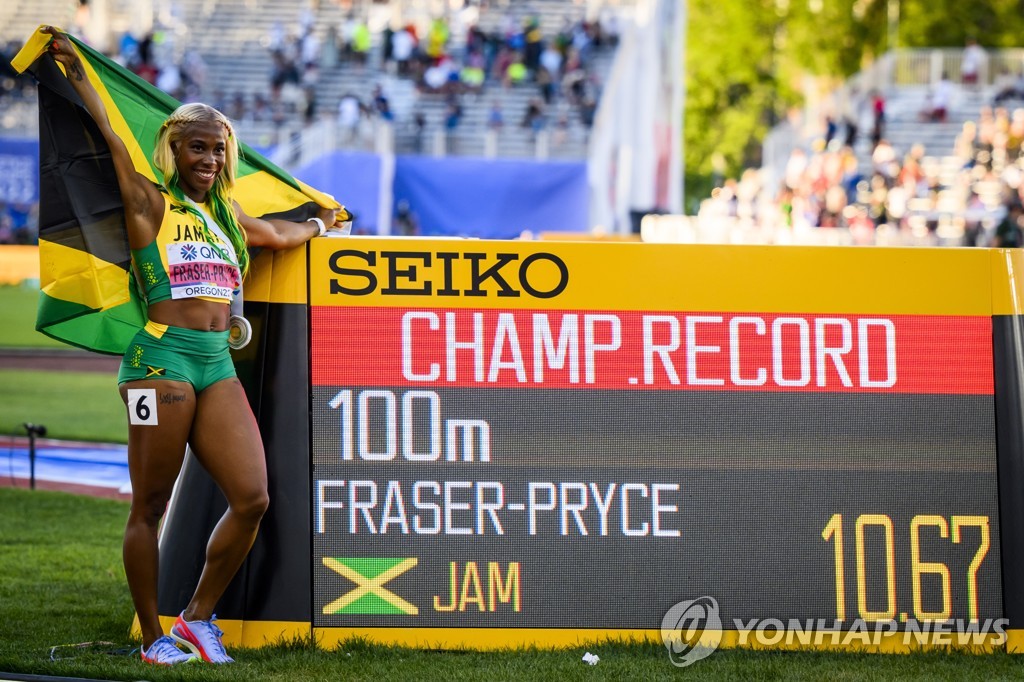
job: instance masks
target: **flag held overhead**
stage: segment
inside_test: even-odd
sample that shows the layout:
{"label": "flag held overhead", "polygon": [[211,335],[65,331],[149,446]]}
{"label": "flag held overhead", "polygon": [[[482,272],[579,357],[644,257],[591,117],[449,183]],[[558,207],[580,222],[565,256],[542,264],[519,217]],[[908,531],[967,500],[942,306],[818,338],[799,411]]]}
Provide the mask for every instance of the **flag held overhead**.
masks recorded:
{"label": "flag held overhead", "polygon": [[[18,72],[30,71],[39,82],[40,193],[39,230],[41,293],[36,328],[51,337],[76,346],[103,353],[123,354],[133,336],[146,322],[145,304],[133,277],[122,201],[110,152],[98,128],[47,49],[51,39],[41,25],[11,62]],[[78,52],[84,68],[104,103],[112,128],[127,146],[137,172],[157,183],[164,181],[153,161],[154,146],[161,124],[181,103],[75,38],[68,35]],[[233,197],[249,216],[303,221],[316,215],[319,207],[338,208],[334,198],[302,183],[240,142],[239,163]],[[352,220],[343,207],[338,220]]]}

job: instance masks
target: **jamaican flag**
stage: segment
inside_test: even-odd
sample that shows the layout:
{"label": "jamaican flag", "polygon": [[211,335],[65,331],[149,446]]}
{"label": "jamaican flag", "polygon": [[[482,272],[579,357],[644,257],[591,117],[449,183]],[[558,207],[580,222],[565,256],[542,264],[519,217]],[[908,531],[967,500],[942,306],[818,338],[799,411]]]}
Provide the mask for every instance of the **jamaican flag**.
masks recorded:
{"label": "jamaican flag", "polygon": [[[11,63],[18,72],[30,71],[39,81],[40,175],[39,239],[41,293],[36,329],[66,343],[102,353],[122,354],[146,319],[145,306],[132,274],[123,207],[110,152],[100,132],[62,72],[62,67],[46,52],[51,36],[36,30]],[[138,172],[158,184],[164,181],[151,159],[160,125],[181,103],[69,35],[81,57],[83,66],[103,101],[113,129],[126,144]],[[335,198],[306,186],[241,143],[234,198],[248,215],[299,221],[315,216],[319,206],[338,208]]]}

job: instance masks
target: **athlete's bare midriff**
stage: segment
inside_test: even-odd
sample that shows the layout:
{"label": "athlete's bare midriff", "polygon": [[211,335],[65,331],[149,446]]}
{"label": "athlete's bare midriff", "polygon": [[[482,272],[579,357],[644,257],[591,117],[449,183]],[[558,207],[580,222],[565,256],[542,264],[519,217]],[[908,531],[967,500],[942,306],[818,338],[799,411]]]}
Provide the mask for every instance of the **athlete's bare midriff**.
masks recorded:
{"label": "athlete's bare midriff", "polygon": [[170,299],[153,304],[148,307],[148,316],[151,321],[161,324],[188,329],[204,331],[223,331],[229,329],[230,309],[228,304],[196,299]]}

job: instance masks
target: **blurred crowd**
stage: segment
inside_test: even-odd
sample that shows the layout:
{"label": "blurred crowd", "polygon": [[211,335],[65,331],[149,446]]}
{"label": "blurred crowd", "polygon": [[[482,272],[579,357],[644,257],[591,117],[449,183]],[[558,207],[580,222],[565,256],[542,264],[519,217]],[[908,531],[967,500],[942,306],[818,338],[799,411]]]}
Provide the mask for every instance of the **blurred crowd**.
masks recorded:
{"label": "blurred crowd", "polygon": [[38,203],[20,203],[0,201],[0,244],[36,244],[38,236]]}
{"label": "blurred crowd", "polygon": [[791,153],[778,187],[762,187],[762,172],[748,169],[739,179],[724,182],[701,209],[708,217],[728,217],[753,229],[805,231],[816,228],[848,228],[854,244],[901,243],[1012,247],[1024,245],[1021,216],[1024,200],[1024,106],[1019,107],[985,106],[975,119],[965,122],[951,149],[927,150],[919,142],[904,150],[897,150],[881,133],[871,142],[869,160],[860,160],[854,150],[856,133],[849,127],[827,132],[808,149],[796,148]]}
{"label": "blurred crowd", "polygon": [[[480,24],[480,6],[471,0],[460,9],[428,20],[373,28],[365,15],[350,11],[340,23],[323,28],[313,4],[300,11],[293,25],[274,24],[262,42],[273,64],[265,87],[252,92],[210,89],[207,64],[198,52],[177,42],[181,32],[160,26],[143,35],[123,34],[112,56],[139,76],[182,101],[207,101],[240,122],[311,122],[321,116],[334,116],[343,135],[355,140],[376,122],[398,123],[415,135],[417,151],[423,151],[423,132],[431,125],[443,127],[450,137],[459,130],[468,107],[484,108],[487,129],[496,133],[512,125],[537,134],[549,130],[556,144],[574,121],[588,128],[593,121],[601,86],[592,64],[596,53],[619,42],[618,15],[606,10],[594,21],[568,20],[552,35],[545,34],[541,18],[524,5],[512,5],[487,29]],[[794,148],[778,181],[755,169],[722,183],[704,203],[700,214],[713,220],[728,219],[750,228],[793,230],[840,228],[849,230],[855,244],[889,243],[878,235],[913,234],[917,243],[960,243],[973,246],[1020,246],[1024,183],[1024,73],[999,73],[993,80],[992,103],[964,125],[952,149],[927,149],[920,143],[899,150],[886,137],[886,100],[879,90],[844,96],[824,118],[821,136],[806,148]],[[1,204],[0,209],[0,244],[30,240],[34,209],[18,204]],[[19,45],[9,44],[0,63],[0,102],[20,102],[35,99],[30,77],[16,77],[8,64]],[[954,86],[945,74],[929,92],[917,116],[923,121],[945,122]],[[409,79],[420,94],[419,104],[401,121],[381,83],[390,78]],[[317,86],[326,75],[349,69],[363,89],[345,91],[337,102],[317,102]],[[984,51],[969,40],[960,69],[963,88],[977,88],[979,72],[988,67]],[[530,92],[522,111],[504,111],[502,94],[512,89]],[[422,102],[443,102],[443,118],[428,122]]]}
{"label": "blurred crowd", "polygon": [[0,102],[7,103],[15,101],[35,100],[36,89],[33,79],[29,76],[17,74],[11,66],[10,61],[21,48],[21,42],[12,41],[0,46]]}
{"label": "blurred crowd", "polygon": [[[851,244],[907,244],[1015,247],[1024,245],[1024,75],[1024,66],[1014,74],[1005,66],[991,79],[992,89],[981,91],[989,66],[989,55],[973,38],[968,39],[960,57],[958,86],[946,71],[930,86],[916,111],[903,111],[902,122],[913,121],[916,126],[906,149],[898,149],[885,135],[890,123],[884,94],[874,89],[862,96],[855,86],[838,89],[824,118],[822,135],[805,147],[794,147],[778,180],[761,171],[747,170],[738,180],[723,181],[701,207],[703,220],[725,220],[753,233],[773,234],[806,233],[822,228],[848,229]],[[966,121],[948,148],[927,150],[920,140],[933,139],[922,126],[948,123],[952,104],[969,92],[987,102],[972,119]],[[870,123],[867,143],[860,126]]]}
{"label": "blurred crowd", "polygon": [[[176,2],[149,32],[125,32],[110,44],[109,56],[148,82],[183,102],[205,101],[240,123],[271,123],[276,130],[329,117],[335,121],[344,142],[369,141],[379,122],[394,123],[419,152],[426,151],[427,131],[445,130],[449,146],[462,130],[469,109],[480,109],[474,123],[495,135],[514,127],[535,138],[547,130],[551,146],[557,147],[575,125],[581,136],[593,123],[601,86],[594,68],[594,56],[619,42],[619,25],[616,11],[605,11],[595,21],[565,19],[560,29],[546,34],[541,16],[526,3],[510,3],[502,10],[469,0],[460,8],[429,19],[374,27],[369,14],[351,11],[339,22],[326,25],[316,2],[305,4],[291,24],[275,23],[261,41],[272,65],[263,88],[240,82],[238,90],[227,92],[211,84],[210,66],[186,38],[190,32]],[[4,129],[29,129],[35,118],[35,88],[31,77],[15,75],[9,64],[21,43],[3,45],[0,61],[0,111]],[[34,241],[35,209],[17,204],[0,204],[0,243]],[[395,78],[411,82],[419,94],[410,111],[407,103],[397,113],[385,89]],[[350,74],[341,81],[355,84],[334,101],[318,101],[319,83],[346,70]],[[85,29],[88,17],[76,17],[69,25],[72,33],[89,43]],[[484,9],[491,13],[485,23],[479,20]],[[261,142],[271,145],[276,136]]]}
{"label": "blurred crowd", "polygon": [[[0,244],[33,244],[37,242],[38,216],[38,203],[21,201],[27,189],[23,181],[26,168],[12,168],[0,155]],[[10,60],[20,48],[20,43],[12,43],[0,46],[0,112],[4,119],[19,113],[35,118],[36,89],[32,77],[17,75],[10,66]],[[11,105],[24,105],[19,108]]]}
{"label": "blurred crowd", "polygon": [[[486,31],[476,20],[477,12],[470,11],[435,17],[422,27],[413,22],[372,32],[365,18],[352,13],[339,26],[329,25],[321,39],[307,10],[290,31],[276,23],[265,40],[274,64],[266,96],[214,93],[214,105],[221,103],[234,118],[276,121],[297,115],[312,122],[324,105],[316,100],[316,84],[327,74],[346,67],[368,75],[365,83],[378,82],[386,75],[411,80],[423,96],[444,98],[444,117],[439,123],[450,133],[459,128],[467,106],[476,106],[486,92],[487,126],[496,131],[515,123],[536,133],[547,128],[566,129],[572,116],[585,127],[592,125],[601,86],[591,64],[595,51],[618,43],[618,24],[615,13],[605,12],[598,21],[568,21],[552,36],[545,35],[539,15],[505,11],[497,28]],[[394,122],[397,117],[379,83],[362,92],[345,91],[336,105],[338,124],[352,135],[371,118]],[[510,88],[532,88],[535,94],[522,112],[511,112],[508,122],[501,103],[501,92]],[[422,111],[416,109],[403,124],[420,132],[427,124]]]}
{"label": "blurred crowd", "polygon": [[[459,128],[468,106],[487,109],[487,126],[495,132],[513,124],[536,133],[549,127],[557,132],[577,123],[588,129],[593,122],[601,87],[591,63],[595,52],[618,43],[619,23],[615,10],[605,10],[596,21],[564,19],[564,25],[552,35],[545,34],[541,17],[526,5],[514,4],[484,27],[479,20],[483,5],[477,0],[468,0],[461,8],[430,19],[372,28],[368,15],[351,10],[340,23],[325,25],[316,3],[306,4],[291,24],[274,23],[261,41],[272,59],[266,87],[256,88],[243,83],[232,92],[208,85],[208,66],[202,55],[187,44],[183,18],[173,11],[147,33],[122,33],[110,56],[150,83],[184,102],[205,101],[240,122],[310,123],[322,116],[335,116],[342,127],[357,128],[374,119],[394,122],[397,116],[380,84],[393,77],[411,80],[423,96],[443,98],[445,116],[435,123],[452,133]],[[359,74],[360,89],[344,92],[337,101],[319,101],[317,84],[342,69]],[[20,45],[12,44],[5,48],[4,72],[0,74],[0,97],[21,92],[30,79],[14,79],[8,62]],[[508,88],[531,89],[534,95],[519,111],[504,111],[501,93]],[[422,129],[428,123],[416,109],[402,123],[407,129]]]}
{"label": "blurred crowd", "polygon": [[175,31],[156,29],[137,37],[128,31],[122,35],[114,60],[126,67],[145,80],[184,103],[202,101],[204,94],[204,86],[208,68],[200,53],[190,47],[180,51],[176,44]]}

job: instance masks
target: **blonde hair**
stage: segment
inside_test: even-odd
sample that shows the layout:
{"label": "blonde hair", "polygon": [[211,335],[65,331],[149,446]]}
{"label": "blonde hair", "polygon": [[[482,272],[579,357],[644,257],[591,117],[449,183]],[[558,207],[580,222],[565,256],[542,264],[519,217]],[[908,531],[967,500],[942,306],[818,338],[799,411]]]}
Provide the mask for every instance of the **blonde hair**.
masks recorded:
{"label": "blonde hair", "polygon": [[225,231],[230,239],[237,255],[239,267],[244,275],[248,268],[249,261],[246,234],[238,222],[233,206],[232,195],[238,164],[238,145],[232,124],[226,116],[214,108],[202,103],[191,103],[179,106],[163,123],[158,134],[153,157],[155,165],[162,175],[164,185],[173,202],[201,218],[201,214],[186,199],[180,184],[174,149],[185,137],[189,129],[194,125],[211,123],[223,125],[227,138],[224,163],[207,198],[214,218]]}

